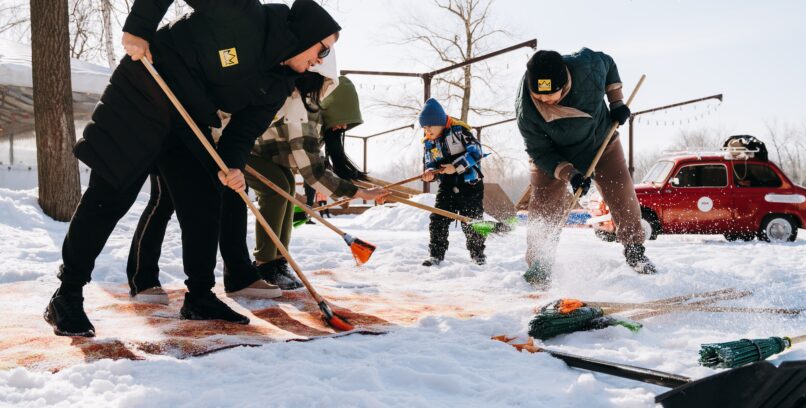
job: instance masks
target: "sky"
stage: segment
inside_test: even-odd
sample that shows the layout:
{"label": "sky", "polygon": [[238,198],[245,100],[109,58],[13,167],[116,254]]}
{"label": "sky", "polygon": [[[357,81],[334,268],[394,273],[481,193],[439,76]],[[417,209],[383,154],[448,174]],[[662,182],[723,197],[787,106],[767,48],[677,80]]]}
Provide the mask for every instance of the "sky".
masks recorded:
{"label": "sky", "polygon": [[[806,89],[806,54],[802,51],[806,33],[802,19],[806,14],[806,2],[790,1],[751,2],[747,1],[547,1],[495,0],[491,13],[493,25],[511,31],[511,37],[499,39],[494,50],[534,38],[538,39],[538,48],[570,53],[584,47],[608,53],[617,63],[626,91],[630,92],[642,73],[648,76],[633,105],[633,112],[717,94],[724,94],[724,102],[710,101],[661,114],[645,115],[635,129],[637,152],[664,149],[671,137],[682,130],[704,128],[720,133],[766,135],[766,124],[776,122],[806,126],[806,110],[802,105],[801,93]],[[423,0],[332,0],[327,4],[343,28],[337,47],[339,65],[343,69],[406,71],[426,71],[431,61],[424,46],[419,44],[403,45],[393,43],[399,36],[397,27],[404,19],[419,18],[428,21],[440,14],[431,2]],[[524,49],[496,59],[510,64],[495,97],[505,101],[503,109],[512,109],[518,84],[532,50]],[[353,132],[366,135],[407,122],[369,116],[366,124]],[[383,82],[376,77],[354,76],[353,81],[361,84],[364,91],[373,83]],[[422,93],[421,81],[415,78],[400,80],[412,92]],[[513,126],[505,130],[517,138],[517,129]],[[481,118],[479,123],[495,122],[493,118]],[[362,103],[372,97],[362,95]]]}
{"label": "sky", "polygon": [[[799,95],[806,89],[806,54],[802,51],[806,33],[802,19],[806,14],[806,1],[631,1],[627,0],[591,1],[571,0],[564,1],[493,0],[489,26],[509,31],[509,36],[496,38],[486,45],[491,51],[536,38],[540,49],[553,49],[563,53],[572,53],[584,47],[607,53],[615,59],[628,95],[642,73],[648,76],[632,107],[636,111],[718,94],[725,95],[722,104],[714,100],[662,113],[641,116],[635,127],[636,154],[663,150],[680,131],[705,129],[722,135],[753,134],[764,140],[767,125],[777,123],[806,128],[806,113]],[[456,24],[429,0],[327,0],[325,4],[343,28],[336,50],[339,68],[346,69],[423,72],[442,67],[422,43],[401,44],[400,26],[416,20],[447,31]],[[350,132],[354,135],[363,136],[412,123],[413,119],[377,106],[378,100],[399,98],[405,94],[421,99],[423,82],[416,78],[387,78],[353,75],[352,79],[359,91],[365,124]],[[472,102],[512,112],[518,85],[532,50],[524,48],[488,61],[496,76],[491,89],[476,85]],[[384,168],[395,157],[419,155],[418,135],[411,131],[402,131],[369,141],[369,170]],[[484,135],[495,148],[525,162],[522,141],[516,127],[512,124],[486,130]],[[350,141],[347,149],[357,162],[363,161],[360,141]],[[496,117],[470,117],[471,124],[478,126],[506,118],[510,115]],[[458,106],[447,105],[448,114],[458,115]],[[116,33],[115,43],[119,43],[120,33]]]}

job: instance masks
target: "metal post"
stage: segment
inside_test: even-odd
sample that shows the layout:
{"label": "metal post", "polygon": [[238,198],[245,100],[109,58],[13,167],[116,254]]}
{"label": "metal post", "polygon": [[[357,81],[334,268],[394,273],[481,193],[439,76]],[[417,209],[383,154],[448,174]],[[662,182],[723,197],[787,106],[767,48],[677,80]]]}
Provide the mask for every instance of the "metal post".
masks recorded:
{"label": "metal post", "polygon": [[13,165],[14,163],[14,133],[13,131],[9,133],[10,155],[10,163],[8,164]]}
{"label": "metal post", "polygon": [[[366,174],[367,172],[367,143],[369,138],[363,138],[363,170]],[[368,202],[366,200],[362,200],[364,205]]]}
{"label": "metal post", "polygon": [[629,167],[628,167],[631,178],[635,177],[634,176],[634,157],[633,159],[634,151],[634,143],[633,145],[634,139],[634,115],[631,115],[629,119]]}
{"label": "metal post", "polygon": [[[431,94],[431,85],[432,75],[428,73],[422,75],[423,80],[424,84],[424,102],[430,98]],[[430,193],[430,183],[423,181],[423,193]]]}

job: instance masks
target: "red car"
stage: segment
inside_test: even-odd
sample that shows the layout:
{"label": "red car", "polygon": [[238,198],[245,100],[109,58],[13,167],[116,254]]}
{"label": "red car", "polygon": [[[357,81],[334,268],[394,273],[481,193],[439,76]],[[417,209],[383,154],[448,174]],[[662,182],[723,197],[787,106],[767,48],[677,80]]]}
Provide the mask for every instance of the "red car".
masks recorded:
{"label": "red car", "polygon": [[[793,183],[774,163],[766,160],[766,148],[761,156],[755,151],[727,148],[721,152],[707,153],[681,153],[669,155],[659,160],[635,188],[642,212],[642,224],[649,239],[654,239],[660,234],[723,234],[730,242],[738,239],[749,241],[757,237],[761,240],[772,242],[795,241],[799,229],[806,225],[806,189]],[[589,208],[592,218],[587,222],[594,227],[597,236],[607,241],[615,241],[614,226],[606,205],[599,197],[590,199]]]}

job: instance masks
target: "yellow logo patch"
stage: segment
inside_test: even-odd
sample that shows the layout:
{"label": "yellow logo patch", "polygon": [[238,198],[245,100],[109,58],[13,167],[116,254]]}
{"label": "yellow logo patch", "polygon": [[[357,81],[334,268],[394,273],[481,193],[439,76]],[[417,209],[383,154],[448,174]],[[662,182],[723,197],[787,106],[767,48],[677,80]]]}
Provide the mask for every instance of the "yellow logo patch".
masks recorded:
{"label": "yellow logo patch", "polygon": [[220,50],[219,55],[222,67],[228,67],[233,66],[238,64],[238,59],[235,47],[230,49]]}
{"label": "yellow logo patch", "polygon": [[537,83],[538,85],[538,91],[541,92],[547,91],[551,91],[552,87],[551,79],[538,79]]}

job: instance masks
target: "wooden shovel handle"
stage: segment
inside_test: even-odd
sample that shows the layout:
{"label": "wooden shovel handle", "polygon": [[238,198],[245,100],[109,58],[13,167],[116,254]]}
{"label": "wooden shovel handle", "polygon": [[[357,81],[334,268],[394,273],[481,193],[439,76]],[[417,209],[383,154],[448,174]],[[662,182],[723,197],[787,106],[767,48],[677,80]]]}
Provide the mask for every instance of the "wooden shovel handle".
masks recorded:
{"label": "wooden shovel handle", "polygon": [[[228,174],[229,169],[216,151],[200,130],[194,121],[175,95],[150,62],[145,58],[141,58],[140,60],[172,103],[223,173]],[[299,266],[295,261],[261,214],[248,197],[244,190],[239,190],[238,194],[253,213],[258,221],[283,257],[287,260],[289,264],[303,283],[314,299],[319,303],[325,301],[316,291],[302,272]]]}
{"label": "wooden shovel handle", "polygon": [[388,196],[385,201],[396,202],[417,208],[439,215],[459,221],[465,223],[472,223],[474,220],[468,217],[464,216],[458,214],[433,207],[429,206],[406,199],[394,196]]}
{"label": "wooden shovel handle", "polygon": [[327,221],[316,212],[290,194],[280,188],[274,183],[250,166],[245,167],[246,172],[256,178],[279,195],[295,205],[303,209],[304,211],[330,229],[342,236],[346,233]]}

